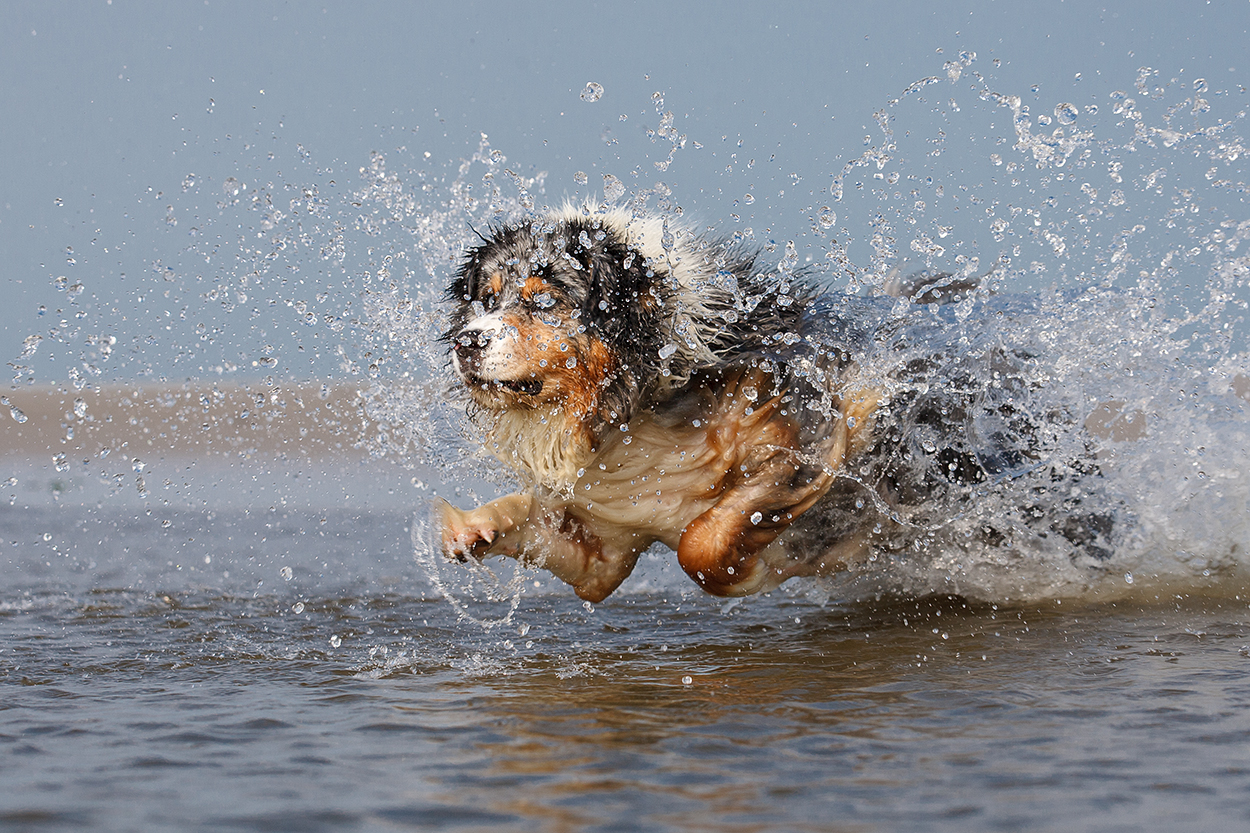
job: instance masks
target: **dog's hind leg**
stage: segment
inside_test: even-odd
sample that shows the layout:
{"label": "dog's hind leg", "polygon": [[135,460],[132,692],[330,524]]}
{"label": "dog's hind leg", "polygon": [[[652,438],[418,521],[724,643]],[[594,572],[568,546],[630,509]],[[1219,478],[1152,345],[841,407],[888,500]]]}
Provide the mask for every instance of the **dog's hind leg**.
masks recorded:
{"label": "dog's hind leg", "polygon": [[813,505],[829,487],[832,477],[821,468],[799,460],[792,449],[774,448],[768,459],[751,461],[744,477],[724,492],[718,502],[687,525],[680,539],[677,554],[680,565],[705,591],[716,595],[735,596],[753,594],[771,584],[768,567],[759,556],[795,519]]}
{"label": "dog's hind leg", "polygon": [[732,481],[715,504],[688,524],[682,532],[677,552],[680,565],[704,590],[715,595],[742,596],[772,588],[797,572],[773,567],[760,555],[799,517],[828,492],[838,472],[843,469],[849,449],[858,445],[857,429],[864,426],[879,400],[875,392],[862,395],[844,405],[842,416],[823,445],[819,457],[803,454],[794,448],[795,438],[782,421],[773,422],[737,467],[728,474]]}

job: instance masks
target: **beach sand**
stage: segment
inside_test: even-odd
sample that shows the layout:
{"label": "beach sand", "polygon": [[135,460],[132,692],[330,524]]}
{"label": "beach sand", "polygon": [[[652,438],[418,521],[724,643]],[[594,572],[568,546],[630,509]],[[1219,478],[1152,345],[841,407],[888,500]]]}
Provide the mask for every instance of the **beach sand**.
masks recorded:
{"label": "beach sand", "polygon": [[118,384],[80,392],[66,386],[35,386],[7,391],[0,400],[0,449],[3,453],[30,456],[66,454],[70,458],[94,456],[104,449],[201,457],[283,453],[318,459],[363,458],[367,452],[359,446],[370,425],[362,410],[363,397],[355,386],[312,383],[268,385],[263,383],[233,385],[192,382],[181,384]]}

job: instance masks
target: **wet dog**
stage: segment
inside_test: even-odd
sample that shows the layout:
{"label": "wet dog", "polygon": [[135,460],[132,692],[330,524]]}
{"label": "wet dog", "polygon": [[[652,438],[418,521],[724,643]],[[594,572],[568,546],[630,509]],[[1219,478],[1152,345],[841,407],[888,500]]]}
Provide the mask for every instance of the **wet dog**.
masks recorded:
{"label": "wet dog", "polygon": [[817,512],[819,529],[801,521],[814,507],[847,498],[834,484],[870,443],[881,391],[859,373],[850,333],[831,332],[812,286],[791,271],[760,269],[751,251],[649,218],[633,218],[623,212],[593,213],[572,208],[541,218],[499,227],[468,253],[447,294],[454,308],[447,336],[452,363],[490,450],[515,471],[527,488],[468,511],[442,506],[442,542],[447,555],[458,558],[504,555],[547,569],[592,602],[605,598],[630,574],[640,553],[657,541],[672,548],[685,572],[710,594],[737,596],[768,590],[794,576],[834,572],[863,557],[868,537],[852,511]]}

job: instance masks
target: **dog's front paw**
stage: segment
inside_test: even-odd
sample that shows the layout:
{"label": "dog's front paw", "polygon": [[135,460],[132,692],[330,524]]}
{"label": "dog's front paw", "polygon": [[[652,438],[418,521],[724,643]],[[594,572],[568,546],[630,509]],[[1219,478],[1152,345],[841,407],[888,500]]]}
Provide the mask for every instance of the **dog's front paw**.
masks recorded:
{"label": "dog's front paw", "polygon": [[464,562],[470,558],[481,560],[499,535],[498,519],[493,512],[486,511],[486,507],[468,511],[461,510],[442,500],[437,509],[441,522],[443,552],[449,559]]}

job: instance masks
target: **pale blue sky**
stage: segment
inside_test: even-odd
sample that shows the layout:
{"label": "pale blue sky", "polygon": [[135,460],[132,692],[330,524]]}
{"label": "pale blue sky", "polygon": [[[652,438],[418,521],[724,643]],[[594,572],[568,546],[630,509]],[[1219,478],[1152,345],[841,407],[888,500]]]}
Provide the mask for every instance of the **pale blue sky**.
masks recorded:
{"label": "pale blue sky", "polygon": [[[203,301],[191,287],[159,279],[156,265],[175,261],[196,222],[221,233],[223,220],[208,216],[225,177],[353,182],[372,151],[403,152],[443,172],[474,150],[482,132],[519,173],[546,171],[549,199],[579,192],[574,172],[587,171],[592,189],[604,173],[627,174],[665,156],[643,131],[658,125],[651,95],[659,90],[691,142],[663,176],[683,206],[711,225],[725,225],[732,213],[785,239],[800,235],[838,168],[880,137],[871,116],[915,80],[936,74],[963,49],[977,53],[974,69],[993,76],[996,89],[1021,95],[1043,114],[1060,101],[1107,106],[1108,91],[1132,88],[1139,66],[1154,67],[1162,80],[1203,78],[1244,111],[1250,2],[1126,2],[1104,6],[1085,2],[727,3],[364,3],[144,2],[96,0],[76,3],[10,2],[0,5],[0,269],[0,357],[9,362],[32,333],[46,336],[33,364],[41,381],[59,381],[93,327],[121,338],[111,376],[147,372],[192,377],[204,362],[171,360],[192,340],[178,313]],[[305,342],[276,314],[218,320],[243,357],[262,344]],[[943,164],[978,179],[985,154],[964,158],[959,136],[950,137]],[[327,358],[283,365],[292,376],[333,372],[334,362]],[[588,80],[606,88],[602,99],[590,105],[578,97]],[[75,332],[68,345],[53,344],[62,317]],[[330,356],[334,335],[319,332],[316,355]],[[84,285],[71,304],[55,278]],[[852,232],[866,220],[839,210]],[[176,227],[164,222],[172,201],[181,219]],[[181,184],[191,173],[198,183],[185,195]]]}

